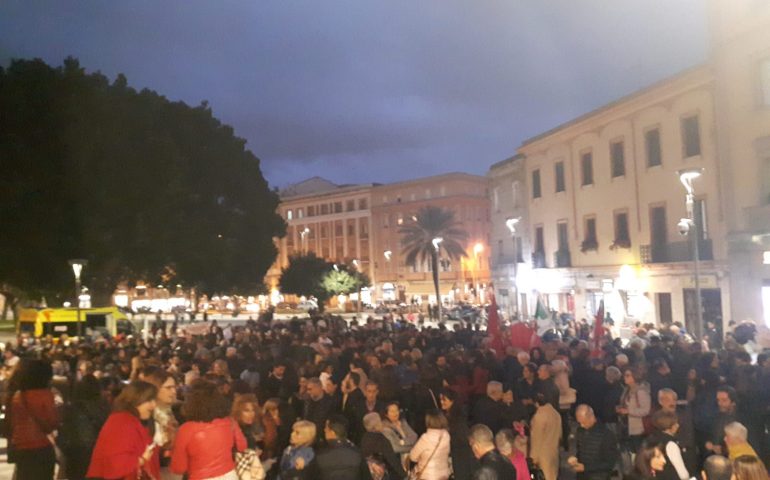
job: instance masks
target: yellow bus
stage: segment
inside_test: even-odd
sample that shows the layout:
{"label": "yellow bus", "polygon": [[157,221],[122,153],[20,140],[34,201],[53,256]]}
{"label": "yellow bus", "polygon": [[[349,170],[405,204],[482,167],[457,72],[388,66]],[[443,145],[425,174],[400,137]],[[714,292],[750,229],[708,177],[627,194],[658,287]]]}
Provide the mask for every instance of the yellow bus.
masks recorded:
{"label": "yellow bus", "polygon": [[[63,334],[73,337],[77,336],[78,329],[76,308],[51,308],[39,309],[29,308],[20,310],[17,325],[17,334],[27,333],[38,337],[50,335],[54,337],[59,337]],[[98,308],[80,308],[80,318],[83,322],[82,326],[84,333],[92,332],[106,333],[112,336],[120,333],[127,334],[135,334],[136,330],[133,324],[122,310],[117,307],[102,307]]]}

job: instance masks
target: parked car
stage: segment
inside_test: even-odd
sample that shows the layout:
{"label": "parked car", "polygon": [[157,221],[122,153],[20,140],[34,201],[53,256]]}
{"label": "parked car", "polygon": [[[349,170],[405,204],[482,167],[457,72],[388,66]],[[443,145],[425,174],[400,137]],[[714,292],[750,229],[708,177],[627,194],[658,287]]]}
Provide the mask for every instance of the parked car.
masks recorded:
{"label": "parked car", "polygon": [[317,310],[318,306],[316,302],[312,300],[303,300],[305,301],[300,301],[297,305],[297,309],[304,311]]}

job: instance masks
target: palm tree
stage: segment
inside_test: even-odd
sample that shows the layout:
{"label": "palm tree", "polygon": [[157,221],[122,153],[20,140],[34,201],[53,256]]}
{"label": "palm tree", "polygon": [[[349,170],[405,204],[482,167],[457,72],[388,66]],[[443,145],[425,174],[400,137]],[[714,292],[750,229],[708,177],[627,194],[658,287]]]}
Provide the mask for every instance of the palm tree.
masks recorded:
{"label": "palm tree", "polygon": [[400,227],[402,253],[406,256],[405,263],[412,266],[430,260],[434,285],[439,311],[439,322],[441,319],[441,299],[439,287],[439,249],[443,248],[449,259],[459,259],[467,255],[463,246],[469,234],[460,228],[451,210],[433,206],[426,206],[419,211],[414,218],[415,222]]}

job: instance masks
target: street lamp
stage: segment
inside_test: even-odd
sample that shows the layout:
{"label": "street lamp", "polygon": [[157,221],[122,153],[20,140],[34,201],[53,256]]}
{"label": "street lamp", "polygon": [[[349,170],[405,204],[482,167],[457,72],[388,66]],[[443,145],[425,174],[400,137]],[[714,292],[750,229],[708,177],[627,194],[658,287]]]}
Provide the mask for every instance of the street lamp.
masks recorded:
{"label": "street lamp", "polygon": [[703,329],[702,306],[699,271],[700,267],[699,251],[700,235],[697,224],[695,221],[694,202],[695,203],[694,197],[695,193],[693,185],[693,181],[701,176],[703,172],[703,168],[696,167],[687,169],[679,170],[677,174],[686,191],[686,204],[687,218],[682,218],[678,224],[679,231],[684,235],[688,235],[693,245],[693,255],[695,292],[696,300],[695,304],[696,312],[696,322],[694,334],[697,338],[701,338]]}
{"label": "street lamp", "polygon": [[88,263],[88,261],[84,259],[72,259],[68,262],[71,267],[75,278],[75,297],[77,321],[77,332],[79,341],[82,337],[82,324],[80,312],[81,277],[82,270]]}
{"label": "street lamp", "polygon": [[306,227],[301,231],[300,231],[303,254],[307,254],[307,250],[306,237],[310,232],[310,228]]}
{"label": "street lamp", "polygon": [[442,303],[440,294],[439,265],[439,259],[440,245],[443,241],[443,237],[434,237],[431,241],[433,246],[435,250],[435,256],[433,268],[434,270],[434,279],[436,291],[437,299],[437,312],[438,322],[442,322]]}
{"label": "street lamp", "polygon": [[513,286],[513,300],[514,312],[517,316],[519,312],[518,303],[518,280],[517,275],[518,257],[516,237],[516,228],[522,217],[515,217],[513,218],[508,218],[505,223],[506,226],[510,231],[513,243],[513,275],[514,279]]}
{"label": "street lamp", "polygon": [[474,276],[474,284],[475,296],[479,304],[481,303],[480,288],[480,283],[479,279],[480,273],[480,255],[484,249],[483,243],[477,242],[474,246],[473,250],[474,254],[475,263]]}
{"label": "street lamp", "polygon": [[[359,276],[359,285],[357,295],[358,296],[357,301],[357,319],[360,320],[361,318],[361,312],[362,308],[361,304],[362,300],[362,286],[360,283],[360,275]],[[360,262],[356,259],[352,259],[352,263],[360,274],[361,270]]]}

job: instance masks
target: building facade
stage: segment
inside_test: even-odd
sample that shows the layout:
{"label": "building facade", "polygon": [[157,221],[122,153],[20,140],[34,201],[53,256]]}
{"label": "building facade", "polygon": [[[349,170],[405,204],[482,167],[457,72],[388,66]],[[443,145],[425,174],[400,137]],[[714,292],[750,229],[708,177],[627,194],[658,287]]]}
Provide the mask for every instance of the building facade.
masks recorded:
{"label": "building facade", "polygon": [[468,241],[465,247],[468,256],[460,260],[441,259],[439,279],[442,299],[451,303],[463,301],[475,303],[484,301],[483,290],[489,282],[489,205],[487,181],[485,177],[461,173],[448,174],[377,186],[372,191],[372,210],[375,253],[375,286],[377,298],[398,303],[435,303],[435,292],[430,266],[426,264],[411,266],[405,264],[400,241],[399,227],[410,222],[420,209],[429,205],[451,210],[459,223],[458,227],[468,233]]}
{"label": "building facade", "polygon": [[517,290],[517,278],[521,272],[522,278],[527,277],[531,268],[531,263],[524,260],[531,257],[529,220],[525,157],[520,154],[492,165],[487,175],[489,184],[490,202],[490,248],[491,278],[494,284],[498,305],[512,319],[517,313],[524,317],[528,317],[533,299],[530,292]]}
{"label": "building facade", "polygon": [[[724,312],[730,310],[725,219],[720,210],[723,198],[717,152],[713,72],[706,64],[649,87],[529,140],[520,147],[519,154],[525,156],[532,267],[530,274],[519,278],[521,289],[541,294],[551,308],[581,317],[592,317],[602,299],[613,318],[630,325],[635,322],[666,323],[679,320],[697,333],[693,248],[696,237],[700,253],[700,281],[704,320],[722,326]],[[694,230],[686,238],[679,234],[680,219],[687,217],[684,186],[680,183],[679,170],[703,168],[703,175],[695,181]]]}

